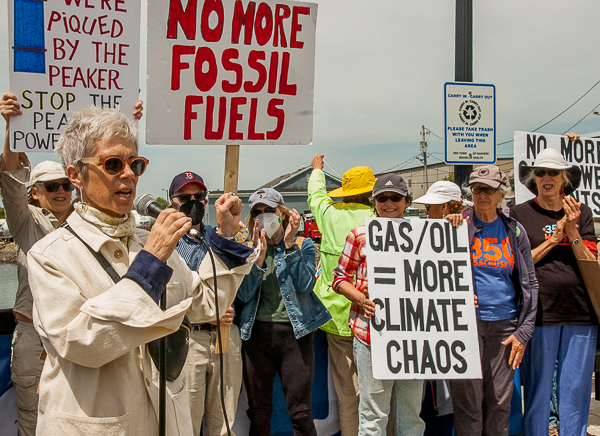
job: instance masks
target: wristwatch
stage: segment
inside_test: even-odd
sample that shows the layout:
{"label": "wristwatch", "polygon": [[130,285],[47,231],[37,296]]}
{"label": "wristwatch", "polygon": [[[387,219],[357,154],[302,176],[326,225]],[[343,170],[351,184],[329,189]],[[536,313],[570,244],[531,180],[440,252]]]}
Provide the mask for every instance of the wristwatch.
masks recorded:
{"label": "wristwatch", "polygon": [[582,239],[581,238],[577,238],[573,240],[572,239],[571,244],[575,245],[580,243]]}

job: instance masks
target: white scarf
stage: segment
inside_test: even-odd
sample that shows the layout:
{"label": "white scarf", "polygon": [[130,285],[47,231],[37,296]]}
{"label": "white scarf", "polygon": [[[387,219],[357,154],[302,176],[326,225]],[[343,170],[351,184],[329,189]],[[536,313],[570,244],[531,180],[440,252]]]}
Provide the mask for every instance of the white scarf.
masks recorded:
{"label": "white scarf", "polygon": [[127,247],[127,238],[135,233],[136,226],[134,217],[132,213],[129,213],[123,217],[113,217],[95,208],[90,206],[86,203],[80,202],[76,202],[74,205],[75,210],[84,220],[89,222],[94,225],[105,234],[110,237],[120,239],[124,246]]}

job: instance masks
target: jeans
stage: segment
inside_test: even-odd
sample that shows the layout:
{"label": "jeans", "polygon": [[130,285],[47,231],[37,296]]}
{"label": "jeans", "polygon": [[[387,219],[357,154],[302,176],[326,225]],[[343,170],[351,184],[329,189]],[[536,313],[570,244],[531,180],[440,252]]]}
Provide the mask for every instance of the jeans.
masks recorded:
{"label": "jeans", "polygon": [[591,386],[595,355],[598,326],[557,325],[559,326],[537,326],[526,349],[521,369],[521,373],[525,396],[524,433],[528,436],[544,436],[548,434],[548,426],[552,380],[556,361],[558,360],[556,384],[560,431],[561,436],[586,436],[591,394]]}
{"label": "jeans", "polygon": [[392,392],[395,398],[394,409],[396,427],[393,434],[404,436],[422,436],[426,425],[419,416],[421,405],[423,386],[423,380],[378,380],[373,378],[371,351],[370,347],[354,338],[354,358],[358,373],[359,397],[359,436],[384,436],[386,432],[386,426],[391,408]]}

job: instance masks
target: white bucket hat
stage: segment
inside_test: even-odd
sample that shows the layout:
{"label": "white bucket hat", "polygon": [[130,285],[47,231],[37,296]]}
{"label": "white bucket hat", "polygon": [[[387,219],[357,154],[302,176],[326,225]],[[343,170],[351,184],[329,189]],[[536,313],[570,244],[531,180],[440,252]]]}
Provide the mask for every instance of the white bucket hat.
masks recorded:
{"label": "white bucket hat", "polygon": [[462,201],[460,188],[455,183],[448,181],[437,181],[430,186],[425,195],[422,196],[413,201],[414,203],[425,204],[444,204],[450,201]]}
{"label": "white bucket hat", "polygon": [[[537,186],[534,179],[528,177],[531,171],[537,168],[553,169],[566,171],[572,186],[564,186],[564,194],[569,195],[579,187],[581,180],[581,169],[577,166],[569,165],[562,155],[558,150],[551,148],[547,148],[538,153],[533,165],[529,166],[522,160],[519,164],[519,180],[533,193],[537,195]],[[529,183],[524,183],[529,180]]]}

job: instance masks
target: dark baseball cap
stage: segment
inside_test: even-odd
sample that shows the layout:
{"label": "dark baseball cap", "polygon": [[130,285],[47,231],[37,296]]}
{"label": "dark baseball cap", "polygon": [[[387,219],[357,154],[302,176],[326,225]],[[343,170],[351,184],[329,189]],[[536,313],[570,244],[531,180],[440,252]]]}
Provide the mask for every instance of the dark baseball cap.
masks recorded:
{"label": "dark baseball cap", "polygon": [[169,197],[172,197],[174,193],[178,191],[186,185],[191,183],[195,183],[199,185],[204,191],[208,191],[208,190],[201,176],[195,173],[190,171],[186,171],[174,177],[171,183],[169,190]]}
{"label": "dark baseball cap", "polygon": [[372,196],[375,197],[381,193],[386,192],[392,192],[397,193],[403,196],[408,196],[408,188],[406,183],[402,177],[397,174],[392,173],[388,173],[381,176],[377,179],[373,187]]}

